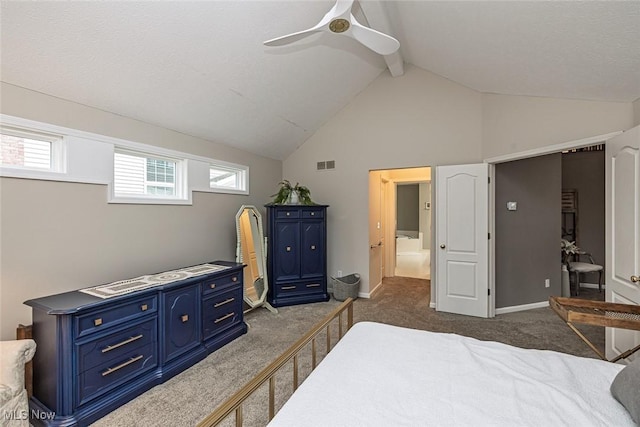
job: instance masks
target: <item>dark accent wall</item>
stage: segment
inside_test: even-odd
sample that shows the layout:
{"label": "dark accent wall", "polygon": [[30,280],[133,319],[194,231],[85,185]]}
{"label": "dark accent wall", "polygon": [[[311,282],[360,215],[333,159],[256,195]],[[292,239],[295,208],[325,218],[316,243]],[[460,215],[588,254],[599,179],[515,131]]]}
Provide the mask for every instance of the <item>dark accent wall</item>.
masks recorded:
{"label": "dark accent wall", "polygon": [[[605,151],[590,151],[562,154],[562,187],[577,190],[578,204],[577,228],[578,232],[576,244],[582,249],[592,254],[596,263],[604,265],[605,258]],[[598,273],[584,274],[580,281],[590,283],[598,283]]]}
{"label": "dark accent wall", "polygon": [[[495,169],[495,210],[496,308],[515,306],[546,301],[550,295],[560,295],[561,259],[560,247],[561,225],[561,209],[562,161],[560,153],[498,164]],[[517,201],[517,211],[509,211],[506,206],[509,201]],[[545,279],[550,279],[550,288],[545,288]]]}
{"label": "dark accent wall", "polygon": [[396,230],[403,230],[419,232],[419,184],[398,184],[397,187],[396,197],[397,205],[397,223]]}

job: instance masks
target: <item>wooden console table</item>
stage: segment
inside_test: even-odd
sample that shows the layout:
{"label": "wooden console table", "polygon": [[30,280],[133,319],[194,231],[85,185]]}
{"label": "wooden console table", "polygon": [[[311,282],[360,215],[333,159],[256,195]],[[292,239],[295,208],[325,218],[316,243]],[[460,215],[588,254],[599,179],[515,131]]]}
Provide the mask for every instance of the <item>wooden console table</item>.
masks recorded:
{"label": "wooden console table", "polygon": [[550,306],[581,339],[602,359],[615,362],[621,359],[626,358],[640,350],[640,345],[630,349],[610,360],[599,350],[573,325],[575,324],[582,324],[635,330],[640,331],[640,306],[587,300],[582,299],[551,296],[549,299]]}

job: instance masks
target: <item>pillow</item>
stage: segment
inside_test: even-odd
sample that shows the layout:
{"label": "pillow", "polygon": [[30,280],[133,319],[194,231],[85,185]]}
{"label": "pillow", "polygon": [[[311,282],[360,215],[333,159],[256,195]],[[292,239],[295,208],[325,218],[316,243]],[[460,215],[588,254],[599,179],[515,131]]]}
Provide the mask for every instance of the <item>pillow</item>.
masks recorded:
{"label": "pillow", "polygon": [[627,410],[635,422],[640,425],[640,357],[636,357],[633,361],[618,373],[611,385],[610,390],[615,399],[619,401]]}

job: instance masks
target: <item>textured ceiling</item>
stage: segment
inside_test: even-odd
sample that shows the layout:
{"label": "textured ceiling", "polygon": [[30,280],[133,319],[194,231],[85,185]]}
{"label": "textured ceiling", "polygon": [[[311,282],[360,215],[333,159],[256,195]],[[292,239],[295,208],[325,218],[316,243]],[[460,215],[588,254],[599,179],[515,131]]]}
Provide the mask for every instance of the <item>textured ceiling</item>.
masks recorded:
{"label": "textured ceiling", "polygon": [[[2,0],[0,13],[1,77],[2,81],[278,159],[284,159],[376,78],[386,67],[384,59],[346,37],[323,33],[285,47],[266,48],[261,41],[314,26],[333,5],[333,1],[61,2],[10,2]],[[482,92],[630,102],[640,97],[640,2],[520,2],[397,1],[383,3],[391,32],[401,41],[401,53],[405,61]],[[371,26],[376,27],[376,20],[369,17]]]}

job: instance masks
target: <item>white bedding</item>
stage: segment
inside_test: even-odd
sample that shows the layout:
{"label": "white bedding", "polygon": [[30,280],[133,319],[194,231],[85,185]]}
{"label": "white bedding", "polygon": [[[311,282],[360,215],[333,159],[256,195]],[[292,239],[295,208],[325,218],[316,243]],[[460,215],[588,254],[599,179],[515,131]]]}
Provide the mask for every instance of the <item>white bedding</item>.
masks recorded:
{"label": "white bedding", "polygon": [[599,360],[578,357],[552,351],[528,350],[494,342],[485,342],[457,335],[427,332],[368,322],[359,322],[353,327],[309,376],[276,415],[269,426],[274,427],[320,426],[325,427],[352,426],[598,426],[635,426],[627,411],[611,396],[609,388],[613,379],[623,366]]}

